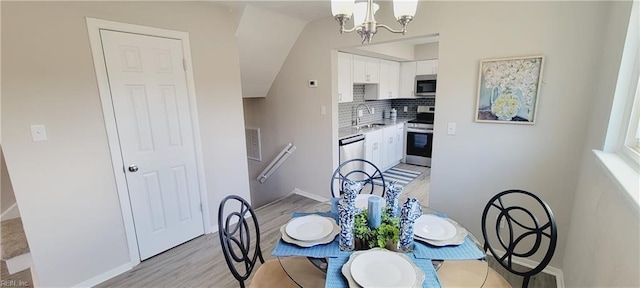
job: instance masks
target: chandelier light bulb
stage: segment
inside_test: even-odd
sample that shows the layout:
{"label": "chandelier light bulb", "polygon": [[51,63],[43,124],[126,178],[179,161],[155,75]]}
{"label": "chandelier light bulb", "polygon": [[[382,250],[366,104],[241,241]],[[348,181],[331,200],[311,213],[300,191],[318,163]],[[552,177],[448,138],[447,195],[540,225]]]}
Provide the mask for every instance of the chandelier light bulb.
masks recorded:
{"label": "chandelier light bulb", "polygon": [[395,18],[399,20],[400,19],[404,16],[414,17],[417,9],[418,0],[394,0],[393,2],[393,6],[394,14]]}
{"label": "chandelier light bulb", "polygon": [[331,0],[331,3],[332,13],[334,17],[340,15],[346,15],[347,18],[351,17],[353,13],[354,8],[355,0]]}

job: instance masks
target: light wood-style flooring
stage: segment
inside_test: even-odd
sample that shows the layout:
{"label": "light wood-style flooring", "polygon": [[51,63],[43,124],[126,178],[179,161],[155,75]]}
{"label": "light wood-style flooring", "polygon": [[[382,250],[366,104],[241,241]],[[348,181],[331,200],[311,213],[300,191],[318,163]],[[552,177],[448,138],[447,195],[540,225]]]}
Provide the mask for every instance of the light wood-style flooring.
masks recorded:
{"label": "light wood-style flooring", "polygon": [[[222,253],[217,232],[201,236],[149,259],[144,261],[133,269],[103,283],[97,287],[239,287],[238,283],[230,273]],[[329,204],[320,202],[298,195],[289,195],[289,196],[256,209],[256,213],[259,220],[261,232],[261,245],[265,260],[273,259],[271,253],[280,237],[279,227],[288,221],[292,213],[296,211],[304,212],[329,211]],[[423,205],[428,205],[429,194],[430,168],[400,164],[399,168],[407,168],[420,171],[424,173],[406,186],[401,197],[401,202],[408,197],[418,198]],[[534,280],[530,283],[530,287],[554,287],[555,279],[554,282]],[[505,278],[509,281],[517,281],[516,277],[509,277],[508,272]],[[520,284],[511,283],[518,288]]]}

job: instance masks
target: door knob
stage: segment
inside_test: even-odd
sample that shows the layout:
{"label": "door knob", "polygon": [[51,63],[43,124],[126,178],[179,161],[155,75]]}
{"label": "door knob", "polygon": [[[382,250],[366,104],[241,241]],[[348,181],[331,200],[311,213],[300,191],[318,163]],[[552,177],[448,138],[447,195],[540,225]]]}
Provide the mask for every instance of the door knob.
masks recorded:
{"label": "door knob", "polygon": [[134,165],[130,165],[128,168],[129,171],[132,172],[137,172],[138,170],[138,166]]}

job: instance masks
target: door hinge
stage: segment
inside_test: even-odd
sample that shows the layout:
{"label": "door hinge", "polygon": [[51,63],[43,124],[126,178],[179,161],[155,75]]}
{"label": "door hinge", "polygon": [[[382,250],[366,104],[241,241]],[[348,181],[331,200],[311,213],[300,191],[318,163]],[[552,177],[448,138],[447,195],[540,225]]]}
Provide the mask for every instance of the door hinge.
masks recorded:
{"label": "door hinge", "polygon": [[182,63],[183,61],[183,68],[185,72],[187,70],[187,66],[186,59],[183,59]]}

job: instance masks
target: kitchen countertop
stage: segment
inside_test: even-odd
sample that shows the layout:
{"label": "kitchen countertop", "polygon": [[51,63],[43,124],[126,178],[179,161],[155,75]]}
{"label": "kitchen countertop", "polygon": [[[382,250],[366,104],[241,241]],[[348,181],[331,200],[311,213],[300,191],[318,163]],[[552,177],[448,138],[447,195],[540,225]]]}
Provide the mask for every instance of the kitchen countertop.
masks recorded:
{"label": "kitchen countertop", "polygon": [[[395,121],[387,118],[379,121],[370,122],[373,123],[384,123],[384,126],[378,126],[370,128],[356,129],[352,126],[344,127],[339,128],[339,139],[341,139],[352,136],[357,134],[361,134],[373,131],[380,129],[383,129],[388,126],[402,123],[406,123],[408,121],[414,119],[412,118],[398,117]],[[362,123],[361,125],[365,125],[370,123]]]}

